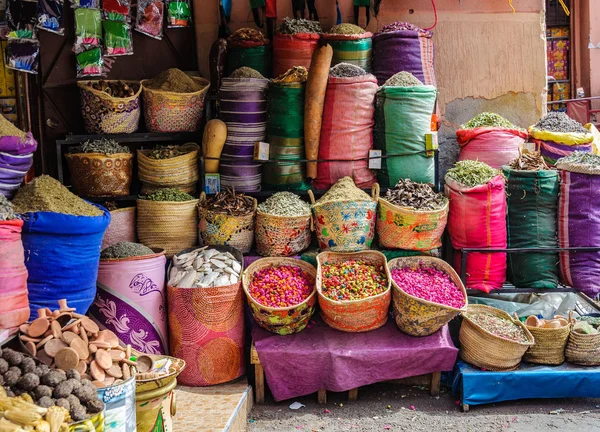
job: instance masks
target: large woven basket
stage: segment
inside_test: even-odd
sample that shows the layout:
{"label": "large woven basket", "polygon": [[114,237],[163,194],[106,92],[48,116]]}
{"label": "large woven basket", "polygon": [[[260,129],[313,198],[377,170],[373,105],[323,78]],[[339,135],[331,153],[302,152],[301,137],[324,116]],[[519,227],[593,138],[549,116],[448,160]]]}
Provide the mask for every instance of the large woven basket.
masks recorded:
{"label": "large woven basket", "polygon": [[147,87],[148,79],[141,82],[143,90],[142,94],[144,102],[144,116],[147,129],[151,132],[196,132],[200,127],[204,118],[205,98],[210,86],[209,81],[203,78],[197,77],[191,77],[194,81],[203,86],[202,89],[191,93],[178,93],[152,89]]}
{"label": "large woven basket", "polygon": [[255,229],[256,249],[259,254],[265,256],[291,256],[299,253],[308,248],[311,242],[312,217],[310,214],[305,216],[289,217],[269,215],[258,210],[257,212]]}
{"label": "large woven basket", "polygon": [[180,151],[188,151],[186,154],[167,159],[154,159],[147,156],[152,150],[137,150],[138,164],[138,172],[139,178],[142,183],[141,193],[146,194],[150,193],[157,189],[164,188],[176,188],[187,193],[195,193],[197,184],[199,177],[199,171],[198,156],[200,148],[196,143],[188,143],[180,146]]}
{"label": "large woven basket", "polygon": [[384,248],[414,250],[430,250],[441,247],[442,243],[441,239],[447,223],[449,204],[448,199],[442,209],[429,211],[422,211],[395,205],[384,199],[379,197],[376,226],[379,244]]}
{"label": "large woven basket", "polygon": [[111,220],[109,225],[105,232],[102,243],[102,249],[120,242],[136,242],[136,207],[127,207],[110,211]]}
{"label": "large woven basket", "polygon": [[523,328],[529,341],[524,343],[513,341],[496,336],[480,327],[463,314],[463,320],[460,328],[459,337],[461,346],[460,355],[463,360],[480,368],[493,371],[510,371],[518,368],[524,354],[535,342],[534,338],[523,323],[510,317],[508,313],[492,307],[483,305],[469,305],[466,313],[488,313],[510,321]]}
{"label": "large woven basket", "polygon": [[565,355],[567,361],[575,364],[587,366],[596,366],[600,365],[600,334],[581,334],[571,330],[566,346]]}
{"label": "large woven basket", "polygon": [[[321,316],[327,325],[335,329],[346,332],[364,332],[374,330],[383,326],[387,322],[391,297],[390,283],[391,279],[385,256],[379,252],[370,250],[359,252],[350,253],[328,252],[321,252],[317,257],[317,284],[318,300],[321,311]],[[322,294],[322,285],[321,266],[327,263],[340,263],[348,260],[361,260],[370,264],[383,265],[388,279],[387,290],[378,295],[359,300],[349,301],[333,301]]]}
{"label": "large woven basket", "polygon": [[433,334],[450,321],[459,313],[466,311],[468,302],[466,290],[460,278],[453,268],[441,259],[425,256],[419,257],[409,257],[395,258],[388,263],[390,273],[395,269],[409,267],[413,269],[418,268],[421,263],[427,267],[432,267],[449,275],[453,283],[462,291],[465,301],[465,305],[459,309],[426,300],[410,295],[399,288],[392,278],[393,310],[396,323],[401,331],[412,336],[427,336]]}
{"label": "large woven basket", "polygon": [[[77,84],[80,91],[82,115],[86,132],[90,134],[109,134],[132,133],[137,131],[141,112],[140,95],[142,91],[142,87],[138,81],[127,81],[119,80],[129,85],[135,84],[138,85],[138,90],[133,96],[125,98],[119,98],[111,96],[105,92],[97,90],[88,85],[95,81],[79,81]],[[104,80],[108,83],[116,81]]]}
{"label": "large woven basket", "polygon": [[553,365],[561,365],[565,360],[565,350],[571,330],[572,324],[570,323],[567,325],[556,329],[552,328],[542,328],[525,325],[535,339],[535,344],[528,349],[523,358],[527,362],[538,364]]}
{"label": "large woven basket", "polygon": [[108,155],[99,153],[74,153],[65,155],[70,171],[73,188],[76,193],[81,196],[92,197],[112,197],[129,195],[132,178],[133,154],[129,153],[120,153]]}
{"label": "large woven basket", "polygon": [[198,244],[198,238],[196,229],[198,217],[197,209],[198,199],[180,202],[144,200],[137,200],[137,228],[138,238],[141,243],[151,248],[164,248],[168,259],[176,253],[186,248],[192,247]]}
{"label": "large woven basket", "polygon": [[351,252],[369,249],[373,240],[375,231],[377,201],[379,197],[379,186],[376,182],[372,188],[372,200],[359,201],[349,200],[343,200],[317,203],[311,190],[308,191],[312,206],[315,224],[315,229],[320,249],[341,252]]}
{"label": "large woven basket", "polygon": [[199,210],[200,220],[198,226],[200,240],[203,245],[224,245],[231,246],[239,250],[243,253],[247,253],[251,250],[254,238],[254,230],[257,201],[253,197],[254,207],[252,213],[240,216],[229,215],[224,213],[216,212],[205,208],[206,194],[202,191],[198,206]]}
{"label": "large woven basket", "polygon": [[245,271],[242,277],[243,287],[253,316],[256,322],[263,328],[274,333],[281,335],[287,335],[300,332],[307,326],[314,312],[317,302],[316,289],[302,302],[294,306],[283,308],[276,308],[265,306],[257,302],[250,294],[249,289],[255,273],[267,267],[295,266],[300,268],[313,278],[313,289],[317,272],[313,265],[301,260],[292,258],[262,258],[252,263]]}

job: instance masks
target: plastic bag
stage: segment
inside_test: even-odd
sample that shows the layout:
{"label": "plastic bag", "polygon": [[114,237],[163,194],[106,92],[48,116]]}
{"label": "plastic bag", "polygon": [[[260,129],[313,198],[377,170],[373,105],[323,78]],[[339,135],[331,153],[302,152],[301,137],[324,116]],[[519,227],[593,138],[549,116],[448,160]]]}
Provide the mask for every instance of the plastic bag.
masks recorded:
{"label": "plastic bag", "polygon": [[163,31],[164,3],[162,0],[139,0],[138,4],[135,28],[138,32],[159,40],[162,39]]}
{"label": "plastic bag", "polygon": [[76,38],[75,44],[77,53],[85,50],[85,48],[100,46],[100,42],[102,37],[102,26],[101,11],[97,9],[92,9],[80,8],[75,10],[75,16]]}
{"label": "plastic bag", "polygon": [[35,39],[36,37],[35,29],[37,21],[38,9],[38,1],[20,0],[9,0],[7,6],[7,20],[11,31],[7,34],[9,39]]}
{"label": "plastic bag", "polygon": [[63,24],[64,0],[38,0],[37,27],[43,30],[58,34],[63,35],[65,31]]}
{"label": "plastic bag", "polygon": [[73,9],[74,8],[96,9],[100,9],[101,4],[101,0],[71,0]]}
{"label": "plastic bag", "polygon": [[187,27],[191,25],[191,5],[189,0],[179,0],[175,1],[171,0],[167,0],[168,16],[168,27],[170,28]]}
{"label": "plastic bag", "polygon": [[106,56],[120,56],[133,54],[132,38],[130,25],[123,22],[115,21],[103,21],[104,37],[104,45],[105,49],[104,52]]}
{"label": "plastic bag", "polygon": [[102,4],[102,8],[104,13],[104,18],[111,21],[116,21],[129,22],[130,4],[129,0],[103,0]]}
{"label": "plastic bag", "polygon": [[76,55],[77,69],[77,78],[81,78],[93,76],[104,76],[105,74],[103,63],[103,59],[101,51],[99,47],[97,47],[81,52]]}
{"label": "plastic bag", "polygon": [[7,43],[5,54],[6,58],[5,61],[8,68],[29,73],[38,74],[40,44],[39,41],[32,39],[10,39]]}

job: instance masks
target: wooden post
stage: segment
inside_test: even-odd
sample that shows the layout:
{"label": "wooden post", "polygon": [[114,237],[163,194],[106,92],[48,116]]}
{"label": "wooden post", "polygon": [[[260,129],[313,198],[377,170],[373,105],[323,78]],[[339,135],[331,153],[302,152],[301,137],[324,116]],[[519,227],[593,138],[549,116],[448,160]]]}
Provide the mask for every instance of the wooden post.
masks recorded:
{"label": "wooden post", "polygon": [[321,404],[326,404],[327,402],[327,393],[326,389],[322,389],[318,390],[318,403]]}
{"label": "wooden post", "polygon": [[264,370],[261,364],[255,364],[255,398],[256,404],[264,404],[265,397],[264,376]]}
{"label": "wooden post", "polygon": [[354,388],[354,389],[349,390],[348,395],[348,400],[351,401],[356,401],[358,397],[358,388]]}
{"label": "wooden post", "polygon": [[430,394],[435,397],[439,396],[440,392],[441,376],[441,372],[433,372],[431,375],[430,390]]}

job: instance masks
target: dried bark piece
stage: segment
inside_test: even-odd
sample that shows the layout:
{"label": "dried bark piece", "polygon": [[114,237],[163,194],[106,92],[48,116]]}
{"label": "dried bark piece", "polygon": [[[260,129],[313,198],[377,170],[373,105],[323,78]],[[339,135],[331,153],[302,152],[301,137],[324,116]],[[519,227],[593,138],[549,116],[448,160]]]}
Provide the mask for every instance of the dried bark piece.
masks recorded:
{"label": "dried bark piece", "polygon": [[80,337],[76,337],[71,341],[70,346],[72,348],[78,353],[79,358],[84,359],[89,358],[90,354],[88,346]]}
{"label": "dried bark piece", "polygon": [[[61,330],[66,331],[70,330],[77,334],[79,331],[78,326],[81,322],[82,319],[78,319],[74,321],[65,326],[65,327]],[[77,328],[77,329],[74,328],[78,327]]]}
{"label": "dried bark piece", "polygon": [[89,339],[87,334],[87,330],[86,332],[84,328],[81,332],[80,330],[80,335],[79,335],[83,341],[87,344],[89,344]]}
{"label": "dried bark piece", "polygon": [[117,350],[110,350],[108,352],[114,362],[118,362],[124,359],[125,358],[125,354],[123,351]]}
{"label": "dried bark piece", "polygon": [[35,357],[37,353],[37,349],[34,343],[30,341],[28,341],[25,343],[25,347],[28,352],[33,356]]}
{"label": "dried bark piece", "polygon": [[81,322],[85,330],[91,333],[98,333],[100,329],[99,328],[97,324],[91,319],[88,317],[83,317],[82,319],[81,317]]}
{"label": "dried bark piece", "polygon": [[105,386],[104,382],[97,380],[95,380],[91,383],[97,388],[101,388],[105,387]]}
{"label": "dried bark piece", "polygon": [[55,362],[57,368],[67,371],[76,367],[79,363],[80,359],[79,355],[76,350],[70,347],[66,347],[59,350],[56,354],[54,358]]}
{"label": "dried bark piece", "polygon": [[53,361],[53,359],[46,354],[44,350],[39,350],[41,351],[37,352],[37,359],[43,363],[44,364],[48,366],[52,365]]}
{"label": "dried bark piece", "polygon": [[43,347],[46,343],[54,338],[51,334],[43,339],[38,343],[37,342],[36,347],[38,350]]}
{"label": "dried bark piece", "polygon": [[89,350],[91,354],[93,354],[97,352],[98,348],[95,344],[93,344],[93,343],[89,345]]}
{"label": "dried bark piece", "polygon": [[122,378],[123,376],[122,368],[118,365],[117,364],[113,364],[110,368],[106,370],[106,373],[111,376],[117,378]]}
{"label": "dried bark piece", "polygon": [[104,386],[108,386],[112,385],[115,381],[115,378],[110,376],[106,376],[103,383],[104,383]]}
{"label": "dried bark piece", "polygon": [[29,327],[28,334],[31,337],[39,337],[43,335],[48,329],[50,325],[50,321],[46,318],[42,317],[36,319],[31,323]]}
{"label": "dried bark piece", "polygon": [[70,331],[64,331],[62,334],[62,339],[65,343],[70,344],[72,340],[78,337],[76,334]]}
{"label": "dried bark piece", "polygon": [[44,346],[44,350],[48,356],[53,358],[56,356],[57,352],[61,350],[63,348],[67,347],[68,345],[60,339],[53,338],[53,339],[48,341]]}
{"label": "dried bark piece", "polygon": [[22,324],[19,328],[20,332],[26,335],[28,334],[29,326],[29,324]]}
{"label": "dried bark piece", "polygon": [[57,321],[52,321],[51,325],[50,325],[53,336],[58,339],[61,338],[62,334],[62,328],[61,324]]}
{"label": "dried bark piece", "polygon": [[128,379],[131,377],[131,372],[130,367],[126,364],[122,364],[121,366],[123,375],[123,379],[127,380]]}
{"label": "dried bark piece", "polygon": [[43,339],[41,338],[33,338],[29,336],[25,335],[21,335],[20,338],[22,341],[27,342],[37,343],[41,341]]}
{"label": "dried bark piece", "polygon": [[90,364],[90,373],[92,377],[96,380],[100,381],[104,381],[106,375],[105,370],[100,367],[96,361],[92,361]]}
{"label": "dried bark piece", "polygon": [[96,348],[101,349],[107,349],[111,348],[111,344],[110,344],[106,342],[98,341],[94,341],[89,344],[91,345],[95,345]]}
{"label": "dried bark piece", "polygon": [[95,356],[95,360],[97,364],[101,367],[106,370],[110,368],[113,364],[112,359],[110,355],[106,350],[100,349],[96,352]]}
{"label": "dried bark piece", "polygon": [[81,375],[85,374],[85,373],[87,370],[87,364],[84,360],[80,360],[75,368],[80,374]]}

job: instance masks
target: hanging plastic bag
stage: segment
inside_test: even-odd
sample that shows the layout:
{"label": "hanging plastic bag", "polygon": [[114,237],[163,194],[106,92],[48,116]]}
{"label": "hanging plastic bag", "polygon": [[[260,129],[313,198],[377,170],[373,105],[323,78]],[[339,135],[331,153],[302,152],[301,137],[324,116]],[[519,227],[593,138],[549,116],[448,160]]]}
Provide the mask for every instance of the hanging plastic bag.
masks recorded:
{"label": "hanging plastic bag", "polygon": [[162,39],[163,31],[164,3],[162,0],[139,0],[137,8],[137,12],[135,28],[138,32],[159,40]]}
{"label": "hanging plastic bag", "polygon": [[167,0],[168,16],[168,28],[174,28],[187,27],[191,25],[191,5],[189,0]]}
{"label": "hanging plastic bag", "polygon": [[131,28],[127,23],[116,21],[103,21],[105,53],[106,56],[120,56],[133,54],[133,48],[132,41]]}
{"label": "hanging plastic bag", "polygon": [[102,53],[100,48],[96,47],[82,52],[76,55],[77,69],[77,78],[81,78],[95,76],[105,76]]}
{"label": "hanging plastic bag", "polygon": [[102,35],[102,26],[101,11],[97,9],[92,9],[80,8],[75,10],[75,16],[76,38],[75,44],[76,48],[76,52],[82,51],[86,48],[100,46]]}
{"label": "hanging plastic bag", "polygon": [[101,1],[99,0],[71,0],[72,7],[75,8],[96,9],[100,9],[101,5]]}
{"label": "hanging plastic bag", "polygon": [[8,39],[36,39],[36,34],[35,29],[37,21],[38,1],[20,0],[9,0],[6,8],[7,20],[11,31],[7,35]]}
{"label": "hanging plastic bag", "polygon": [[102,4],[102,8],[104,13],[104,18],[111,21],[116,21],[129,22],[130,4],[129,0],[103,0]]}
{"label": "hanging plastic bag", "polygon": [[61,35],[64,35],[65,30],[63,25],[64,1],[62,0],[38,0],[37,27],[44,30]]}
{"label": "hanging plastic bag", "polygon": [[40,44],[38,40],[30,39],[10,39],[7,43],[5,54],[6,67],[11,69],[34,74],[38,74]]}

